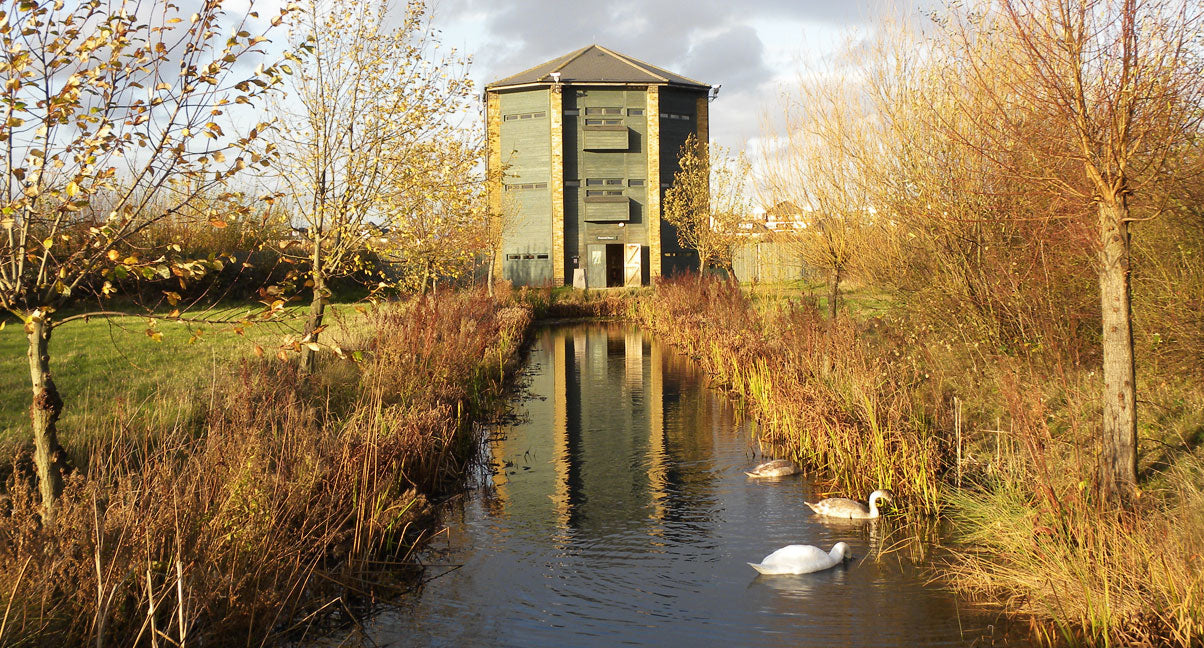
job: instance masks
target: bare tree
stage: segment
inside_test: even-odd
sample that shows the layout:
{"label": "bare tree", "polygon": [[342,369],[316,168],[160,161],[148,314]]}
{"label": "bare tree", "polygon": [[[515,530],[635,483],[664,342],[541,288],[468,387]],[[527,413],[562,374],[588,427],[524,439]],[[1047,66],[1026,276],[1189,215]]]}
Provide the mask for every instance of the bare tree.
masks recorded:
{"label": "bare tree", "polygon": [[[472,85],[465,73],[467,62],[452,49],[443,55],[423,0],[409,0],[399,16],[393,17],[389,0],[362,3],[351,0],[311,1],[305,3],[291,32],[291,43],[305,53],[300,71],[292,77],[287,97],[277,103],[282,118],[280,145],[286,163],[280,166],[279,181],[309,245],[302,261],[308,263],[311,304],[301,345],[303,371],[313,370],[331,278],[369,270],[370,259],[388,253],[387,246],[399,238],[389,233],[404,219],[431,213],[421,201],[446,185],[422,184],[431,179],[441,184],[447,173],[427,173],[433,156],[446,163],[450,150],[463,151],[454,120],[472,94]],[[380,282],[387,284],[390,278],[382,273]]]}
{"label": "bare tree", "polygon": [[944,75],[944,82],[964,90],[952,95],[954,110],[973,117],[956,122],[976,129],[973,134],[954,127],[950,132],[959,142],[969,143],[1023,187],[1049,196],[1050,217],[1084,218],[1094,220],[1094,241],[1101,311],[1103,363],[1101,489],[1112,501],[1129,501],[1136,489],[1137,445],[1136,387],[1131,306],[1131,224],[1135,219],[1134,202],[1145,205],[1146,218],[1156,217],[1166,186],[1176,176],[1175,153],[1185,140],[1200,134],[1202,87],[1197,48],[1204,6],[1193,0],[1005,0],[981,15],[955,12],[947,30],[951,59],[964,62]]}
{"label": "bare tree", "polygon": [[191,17],[182,17],[172,4],[158,4],[151,10],[141,3],[80,1],[8,3],[0,15],[0,113],[0,157],[7,173],[1,197],[0,306],[21,318],[26,332],[32,393],[31,417],[40,490],[48,517],[63,485],[64,456],[55,425],[64,403],[52,377],[50,339],[56,327],[89,312],[60,319],[56,314],[63,307],[82,305],[86,296],[107,297],[120,280],[178,277],[181,282],[207,270],[200,262],[179,258],[179,245],[140,249],[138,236],[154,224],[177,213],[195,197],[218,186],[245,167],[268,160],[249,149],[260,128],[242,137],[220,123],[229,105],[249,103],[280,79],[274,66],[235,76],[235,66],[258,54],[264,36],[250,34],[259,15],[228,16],[219,0],[204,3]]}
{"label": "bare tree", "polygon": [[762,148],[763,202],[772,205],[783,205],[793,210],[794,229],[775,233],[775,238],[797,248],[807,266],[824,271],[827,276],[829,318],[837,317],[841,283],[859,260],[866,228],[871,220],[871,206],[859,157],[867,148],[861,121],[866,119],[855,91],[844,84],[820,78],[799,84],[796,94],[786,96],[781,129],[767,128],[767,133],[774,146]]}

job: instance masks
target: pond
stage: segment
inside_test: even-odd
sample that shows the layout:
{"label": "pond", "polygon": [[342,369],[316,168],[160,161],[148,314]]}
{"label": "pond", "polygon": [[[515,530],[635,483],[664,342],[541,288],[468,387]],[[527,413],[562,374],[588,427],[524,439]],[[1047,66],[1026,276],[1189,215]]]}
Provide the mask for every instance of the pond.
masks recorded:
{"label": "pond", "polygon": [[[890,520],[835,523],[818,520],[802,503],[821,496],[807,477],[752,481],[743,472],[763,459],[750,423],[741,420],[728,396],[713,388],[689,360],[631,325],[593,323],[539,329],[514,407],[518,421],[493,433],[476,489],[446,505],[442,518],[447,527],[421,554],[431,580],[419,592],[376,615],[363,630],[375,644],[411,646],[957,646],[991,642],[993,617],[969,610],[917,567],[930,546]],[[852,546],[854,560],[825,572],[797,576],[759,576],[748,564],[787,544],[812,544],[827,549],[840,540]]]}

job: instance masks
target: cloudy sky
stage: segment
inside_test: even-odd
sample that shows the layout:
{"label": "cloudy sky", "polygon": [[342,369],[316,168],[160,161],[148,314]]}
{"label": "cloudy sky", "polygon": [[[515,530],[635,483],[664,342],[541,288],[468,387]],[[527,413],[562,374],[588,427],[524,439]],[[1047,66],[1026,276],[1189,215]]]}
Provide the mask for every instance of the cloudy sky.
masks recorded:
{"label": "cloudy sky", "polygon": [[884,6],[881,0],[614,0],[594,3],[566,2],[562,0],[434,0],[434,25],[444,31],[444,43],[474,55],[472,75],[480,86],[594,43],[708,84],[723,84],[717,100],[711,106],[712,140],[738,150],[760,135],[762,113],[778,105],[782,87],[795,81],[806,67],[836,53],[855,30],[864,30]]}

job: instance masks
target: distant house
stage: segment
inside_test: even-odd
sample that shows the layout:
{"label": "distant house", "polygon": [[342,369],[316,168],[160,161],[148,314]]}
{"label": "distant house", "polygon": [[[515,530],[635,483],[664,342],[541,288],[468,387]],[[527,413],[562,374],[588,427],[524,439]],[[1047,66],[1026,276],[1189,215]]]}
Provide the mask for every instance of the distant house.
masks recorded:
{"label": "distant house", "polygon": [[696,252],[679,246],[675,229],[661,218],[662,195],[678,169],[678,152],[690,133],[705,141],[709,139],[708,101],[712,87],[593,44],[486,86],[489,187],[490,206],[501,213],[514,212],[514,226],[504,231],[497,272],[517,285],[563,285],[572,281],[574,270],[584,270],[589,287],[646,285],[650,278],[697,266]]}
{"label": "distant house", "polygon": [[798,231],[807,228],[807,213],[801,208],[789,201],[781,201],[765,211],[763,218],[765,227],[771,231],[780,232]]}
{"label": "distant house", "polygon": [[740,282],[779,282],[796,280],[807,277],[807,269],[798,246],[791,238],[774,235],[801,231],[807,227],[809,219],[814,216],[789,201],[781,201],[740,225],[740,233],[745,237],[732,248],[733,272]]}

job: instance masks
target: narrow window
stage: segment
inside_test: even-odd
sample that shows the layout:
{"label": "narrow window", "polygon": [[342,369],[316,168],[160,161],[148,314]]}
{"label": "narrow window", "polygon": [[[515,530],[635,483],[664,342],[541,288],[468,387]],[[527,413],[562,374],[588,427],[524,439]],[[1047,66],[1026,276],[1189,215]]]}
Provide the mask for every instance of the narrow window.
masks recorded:
{"label": "narrow window", "polygon": [[527,120],[546,117],[546,111],[540,111],[539,112],[535,112],[512,114],[504,115],[504,121]]}
{"label": "narrow window", "polygon": [[645,114],[645,109],[633,108],[628,110],[628,116],[641,116]]}
{"label": "narrow window", "polygon": [[645,183],[645,179],[630,179],[629,182],[629,186],[636,187],[642,187]]}

